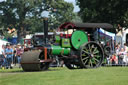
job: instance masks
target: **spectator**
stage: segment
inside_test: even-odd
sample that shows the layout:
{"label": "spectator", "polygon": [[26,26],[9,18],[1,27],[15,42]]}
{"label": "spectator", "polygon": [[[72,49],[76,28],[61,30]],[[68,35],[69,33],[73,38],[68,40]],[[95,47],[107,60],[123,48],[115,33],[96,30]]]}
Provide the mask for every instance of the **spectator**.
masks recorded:
{"label": "spectator", "polygon": [[126,51],[125,53],[124,48],[121,48],[121,51],[119,53],[119,63],[118,61],[119,65],[123,65],[123,60],[126,55]]}
{"label": "spectator", "polygon": [[3,64],[2,65],[4,69],[6,65],[6,61],[5,50],[5,45],[2,45],[3,53]]}
{"label": "spectator", "polygon": [[124,51],[127,52],[128,50],[128,46],[127,48],[126,43],[124,43]]}
{"label": "spectator", "polygon": [[11,45],[12,52],[13,50],[12,57],[11,66],[13,66],[14,59],[13,56],[14,56],[14,52],[13,45]]}
{"label": "spectator", "polygon": [[127,48],[126,43],[124,43],[124,50],[126,54],[124,56],[123,61],[126,66],[128,62],[128,58],[127,56],[128,52],[127,54],[128,50],[128,46]]}
{"label": "spectator", "polygon": [[5,50],[6,62],[6,69],[8,69],[8,68],[12,69],[11,62],[12,64],[13,51],[13,50],[9,44],[8,44]]}
{"label": "spectator", "polygon": [[18,45],[16,49],[16,54],[19,66],[20,69],[21,66],[20,64],[21,60],[21,56],[23,53],[23,48],[22,47]]}
{"label": "spectator", "polygon": [[16,51],[16,46],[13,46],[13,63],[16,67],[17,60]]}
{"label": "spectator", "polygon": [[0,67],[4,68],[5,66],[5,55],[4,46],[3,44],[0,50]]}
{"label": "spectator", "polygon": [[116,55],[119,63],[119,56],[120,48],[118,44],[117,44],[115,49],[116,51]]}
{"label": "spectator", "polygon": [[110,61],[112,65],[115,64],[117,65],[118,63],[118,57],[117,59],[116,54],[113,54],[110,60]]}

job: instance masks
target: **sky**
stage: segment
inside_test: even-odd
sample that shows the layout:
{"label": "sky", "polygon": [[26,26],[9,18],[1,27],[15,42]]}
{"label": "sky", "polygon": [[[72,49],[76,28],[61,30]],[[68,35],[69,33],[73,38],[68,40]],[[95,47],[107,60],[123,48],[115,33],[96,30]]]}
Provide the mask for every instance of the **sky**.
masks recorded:
{"label": "sky", "polygon": [[4,0],[0,0],[0,2],[2,1]]}

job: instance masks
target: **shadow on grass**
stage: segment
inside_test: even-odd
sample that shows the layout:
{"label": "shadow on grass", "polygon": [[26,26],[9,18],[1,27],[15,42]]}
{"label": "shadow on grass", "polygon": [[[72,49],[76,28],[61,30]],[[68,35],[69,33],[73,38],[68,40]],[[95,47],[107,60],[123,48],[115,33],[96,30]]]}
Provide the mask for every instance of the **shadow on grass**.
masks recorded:
{"label": "shadow on grass", "polygon": [[20,73],[25,72],[21,69],[2,69],[4,70],[0,70],[0,73]]}
{"label": "shadow on grass", "polygon": [[36,71],[22,71],[25,72],[51,72],[49,71],[53,72],[54,71],[59,71],[64,69],[61,67],[57,68],[59,67],[50,67],[50,68],[46,70]]}
{"label": "shadow on grass", "polygon": [[21,68],[17,69],[19,68],[9,69],[0,69],[0,73],[21,73],[34,72],[45,72],[54,71],[58,71],[63,70],[63,68],[59,68],[53,67],[55,68],[51,68],[47,70],[35,71],[25,71]]}

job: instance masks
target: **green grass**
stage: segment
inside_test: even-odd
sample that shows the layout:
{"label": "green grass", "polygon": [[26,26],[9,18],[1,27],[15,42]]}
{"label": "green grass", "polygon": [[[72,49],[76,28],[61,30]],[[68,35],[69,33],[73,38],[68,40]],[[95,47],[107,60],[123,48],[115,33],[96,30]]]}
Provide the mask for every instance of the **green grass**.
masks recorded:
{"label": "green grass", "polygon": [[23,72],[22,69],[17,69],[19,68],[12,69],[0,70],[0,85],[128,85],[128,67],[99,67],[101,68],[91,69],[70,70],[66,68],[51,68],[47,71],[35,72]]}

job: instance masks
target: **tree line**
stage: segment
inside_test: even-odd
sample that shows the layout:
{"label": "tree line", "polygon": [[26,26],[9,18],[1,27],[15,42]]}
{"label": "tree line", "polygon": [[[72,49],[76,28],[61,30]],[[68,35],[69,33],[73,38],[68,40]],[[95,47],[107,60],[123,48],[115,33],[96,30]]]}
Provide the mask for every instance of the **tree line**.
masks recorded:
{"label": "tree line", "polygon": [[77,6],[78,4],[80,8],[79,15],[82,18],[83,22],[104,22],[111,23],[116,28],[119,23],[122,27],[128,27],[128,7],[127,3],[128,5],[128,0],[76,0],[77,2]]}
{"label": "tree line", "polygon": [[7,28],[13,28],[17,29],[18,38],[20,39],[26,35],[26,31],[30,31],[31,33],[44,31],[43,30],[43,21],[44,17],[48,16],[49,23],[49,27],[50,29],[54,29],[61,25],[62,23],[72,21],[79,22],[80,20],[79,15],[81,18],[84,23],[85,22],[97,22],[108,23],[112,24],[116,28],[119,23],[122,27],[128,27],[128,4],[127,6],[128,0],[75,0],[80,8],[80,10],[78,13],[79,16],[75,13],[73,11],[74,8],[72,3],[65,2],[64,0],[5,0],[0,2],[0,28],[3,28],[4,32]]}
{"label": "tree line", "polygon": [[[4,28],[5,31],[9,26],[9,28],[13,28],[17,29],[18,38],[20,39],[21,38],[25,36],[26,31],[30,31],[32,33],[36,32],[40,32],[43,31],[43,19],[44,17],[48,17],[49,23],[49,28],[56,28],[61,24],[65,22],[70,21],[74,18],[75,14],[74,15],[73,10],[74,8],[72,3],[65,2],[64,0],[5,0],[1,2],[0,3],[0,28]],[[45,13],[46,12],[48,13]]]}

